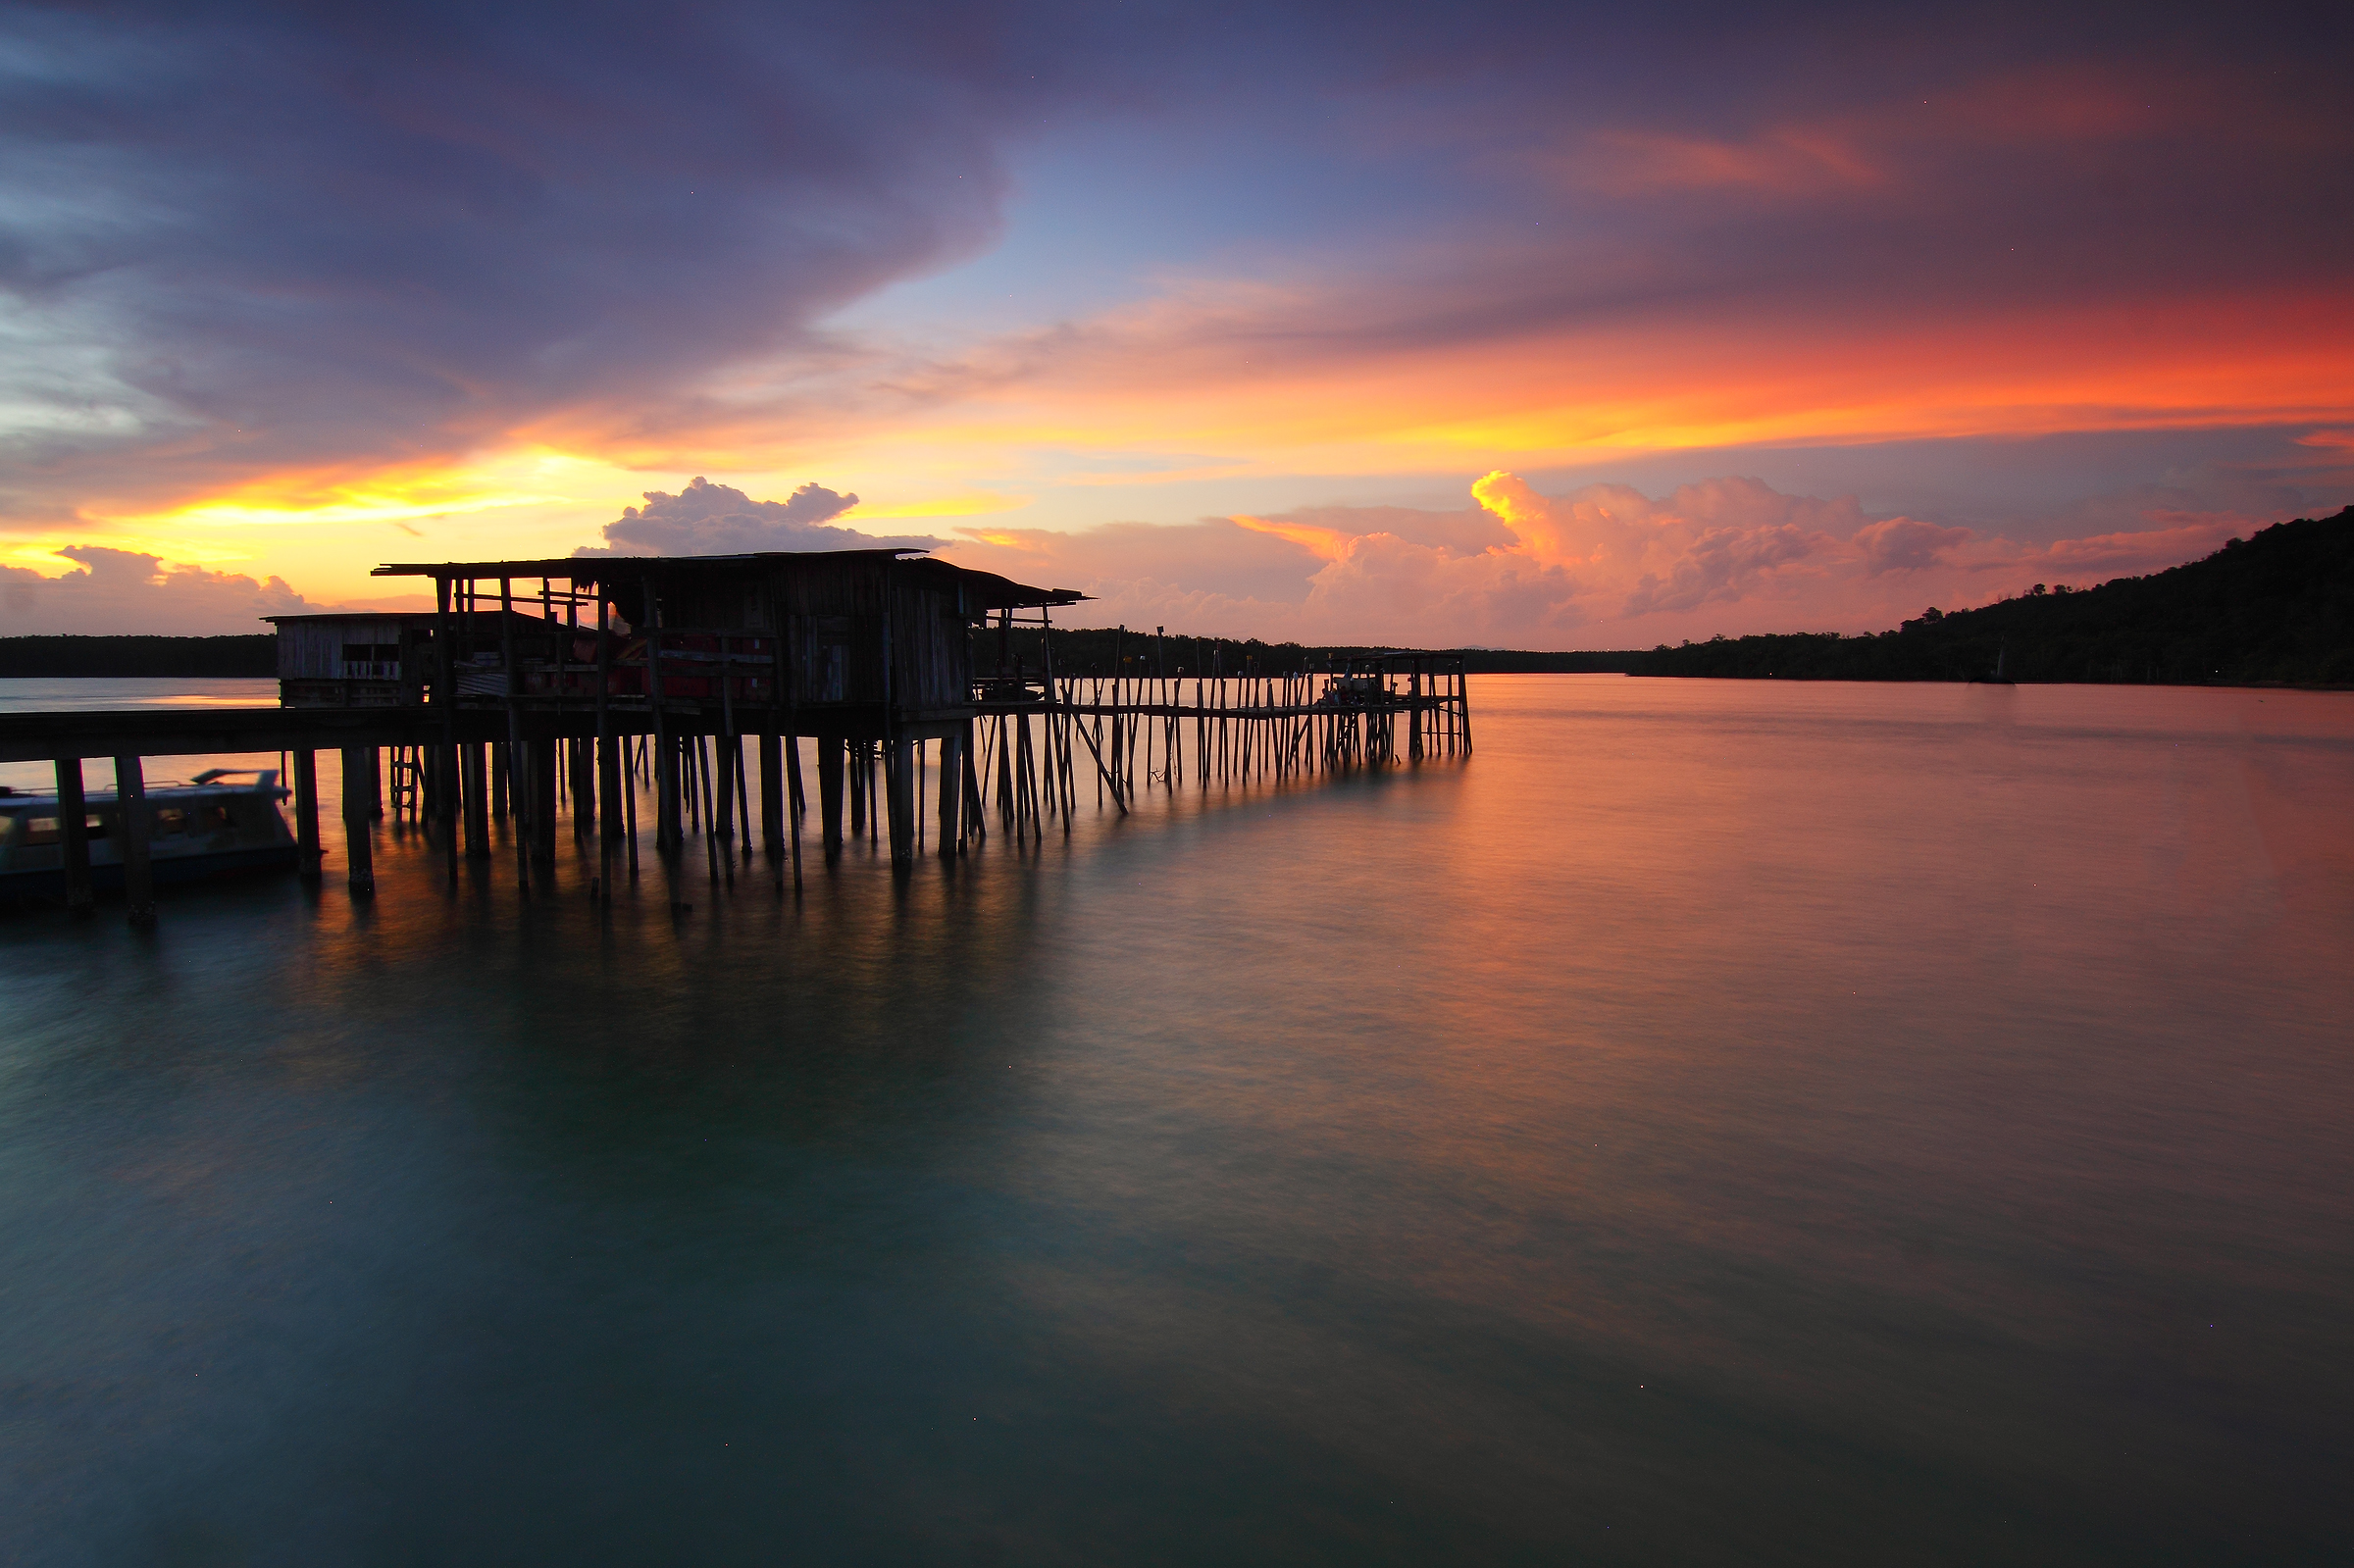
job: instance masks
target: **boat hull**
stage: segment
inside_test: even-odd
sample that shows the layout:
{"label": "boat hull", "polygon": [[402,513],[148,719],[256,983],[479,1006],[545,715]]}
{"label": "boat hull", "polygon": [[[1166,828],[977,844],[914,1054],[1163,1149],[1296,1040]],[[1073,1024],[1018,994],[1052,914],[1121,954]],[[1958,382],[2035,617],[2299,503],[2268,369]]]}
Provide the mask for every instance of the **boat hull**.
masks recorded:
{"label": "boat hull", "polygon": [[[255,846],[157,858],[151,862],[152,882],[159,886],[208,881],[220,877],[288,871],[296,866],[298,849],[291,844]],[[0,900],[62,899],[68,890],[63,867],[0,872]],[[97,891],[121,891],[125,885],[124,867],[117,861],[94,862],[89,868],[90,885]]]}

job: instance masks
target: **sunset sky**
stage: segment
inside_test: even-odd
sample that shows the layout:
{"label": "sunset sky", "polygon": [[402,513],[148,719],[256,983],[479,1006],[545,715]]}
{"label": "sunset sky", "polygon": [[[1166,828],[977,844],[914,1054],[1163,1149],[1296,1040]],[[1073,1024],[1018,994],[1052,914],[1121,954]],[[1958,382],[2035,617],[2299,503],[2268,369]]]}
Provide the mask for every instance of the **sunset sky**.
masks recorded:
{"label": "sunset sky", "polygon": [[1866,630],[2045,582],[2090,583],[2201,556],[2234,533],[2354,501],[2354,124],[2341,76],[2354,47],[2344,9],[1436,6],[686,7],[12,7],[0,30],[0,632],[247,632],[271,610],[390,600],[379,561],[914,541],[961,562],[1098,595],[1077,621],[1277,638],[1607,649],[1762,630]]}

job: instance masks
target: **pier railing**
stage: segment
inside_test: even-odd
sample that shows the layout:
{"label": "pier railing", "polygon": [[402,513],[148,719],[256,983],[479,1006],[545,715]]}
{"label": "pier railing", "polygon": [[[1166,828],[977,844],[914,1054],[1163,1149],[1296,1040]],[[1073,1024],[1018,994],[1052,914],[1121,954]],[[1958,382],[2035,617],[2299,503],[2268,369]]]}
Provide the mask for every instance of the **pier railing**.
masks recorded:
{"label": "pier railing", "polygon": [[1471,751],[1468,706],[1461,659],[1422,654],[1376,654],[1332,659],[1300,674],[1233,677],[1034,677],[1019,671],[975,680],[970,793],[985,816],[992,796],[1001,829],[1041,835],[1057,818],[1067,828],[1089,776],[1099,803],[1126,812],[1141,790],[1294,779],[1346,768]]}

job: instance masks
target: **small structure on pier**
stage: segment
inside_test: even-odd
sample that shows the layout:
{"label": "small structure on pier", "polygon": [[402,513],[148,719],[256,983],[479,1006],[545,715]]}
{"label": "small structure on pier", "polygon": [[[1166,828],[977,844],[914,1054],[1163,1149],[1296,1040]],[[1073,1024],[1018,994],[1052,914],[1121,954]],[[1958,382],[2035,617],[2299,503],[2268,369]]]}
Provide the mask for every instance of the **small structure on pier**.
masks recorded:
{"label": "small structure on pier", "polygon": [[[689,557],[584,556],[552,560],[386,565],[374,575],[433,577],[437,610],[423,617],[426,646],[461,649],[449,673],[427,672],[424,701],[502,707],[511,697],[527,709],[592,702],[728,721],[740,708],[765,728],[773,708],[791,713],[793,732],[879,739],[912,727],[925,732],[967,719],[975,676],[970,629],[991,615],[1073,604],[1086,597],[1076,590],[1035,587],[896,549]],[[533,579],[537,591],[515,591]]]}
{"label": "small structure on pier", "polygon": [[[575,733],[579,717],[592,716],[598,741],[651,731],[657,847],[679,848],[688,818],[738,814],[729,797],[742,794],[741,738],[761,740],[762,821],[774,844],[786,808],[774,761],[784,740],[816,739],[828,848],[841,843],[845,766],[855,757],[865,774],[848,779],[853,827],[868,816],[874,764],[882,763],[896,863],[912,855],[914,748],[938,740],[948,774],[978,712],[972,628],[988,619],[1080,602],[1077,590],[1034,587],[899,549],[687,557],[579,556],[545,560],[388,564],[376,576],[432,578],[436,601],[417,658],[421,706],[442,719],[451,742],[435,756],[456,759],[462,780],[432,775],[425,786],[439,797],[465,796],[469,843],[487,844],[480,819],[484,761],[458,738],[461,716],[491,709],[507,720],[506,770],[539,858],[553,860],[554,733]],[[623,807],[620,766],[609,743],[595,762],[578,745],[570,762],[575,804],[601,802],[609,824]]]}
{"label": "small structure on pier", "polygon": [[[397,707],[422,705],[434,694],[439,671],[438,617],[430,612],[291,614],[262,618],[277,627],[277,660],[281,705],[289,707]],[[540,664],[563,658],[566,628],[537,617],[508,611],[509,626],[486,614],[463,628],[453,650],[457,693],[502,697],[504,690],[502,650],[509,635],[526,660]]]}

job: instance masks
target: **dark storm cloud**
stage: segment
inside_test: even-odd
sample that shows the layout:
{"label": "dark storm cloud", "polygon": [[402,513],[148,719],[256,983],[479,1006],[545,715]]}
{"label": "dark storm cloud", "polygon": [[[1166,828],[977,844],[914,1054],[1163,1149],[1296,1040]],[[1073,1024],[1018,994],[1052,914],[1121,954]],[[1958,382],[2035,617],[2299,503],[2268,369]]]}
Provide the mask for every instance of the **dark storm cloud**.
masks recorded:
{"label": "dark storm cloud", "polygon": [[19,12],[0,26],[0,285],[55,352],[37,392],[47,417],[17,421],[18,474],[132,445],[183,473],[319,461],[426,459],[571,401],[655,392],[711,364],[791,343],[817,312],[983,242],[995,226],[1001,135],[1062,92],[1063,62],[1022,21],[983,4],[920,17],[871,6],[642,8],[413,5],[394,8],[131,8]]}

